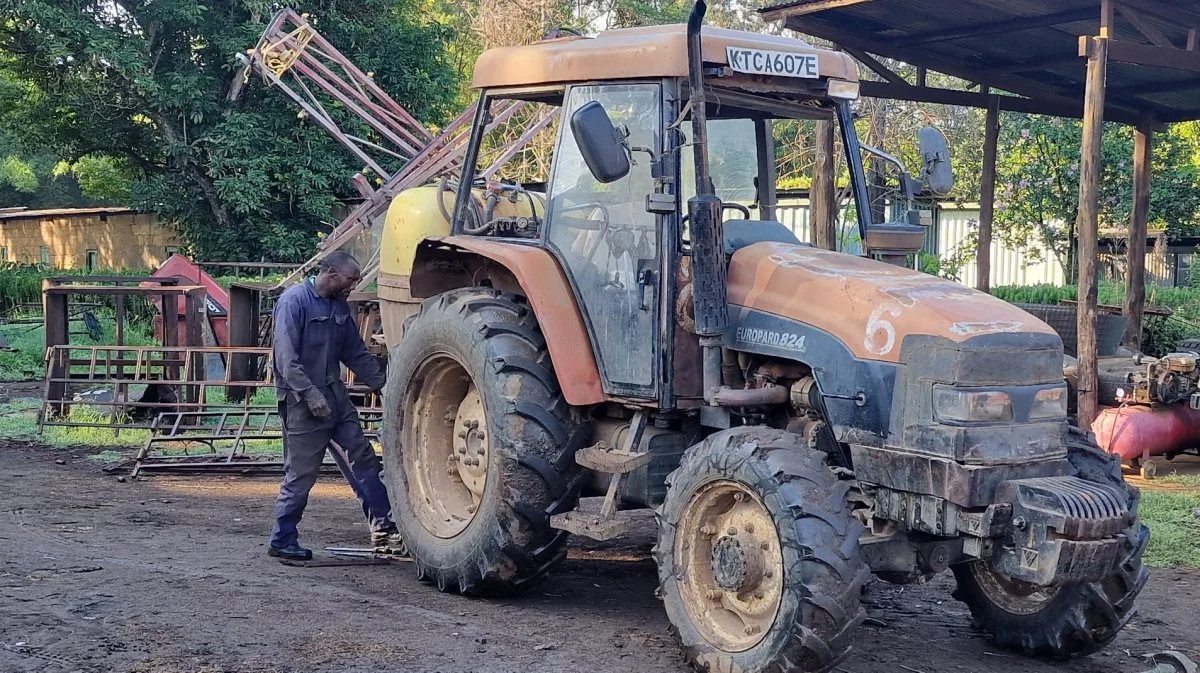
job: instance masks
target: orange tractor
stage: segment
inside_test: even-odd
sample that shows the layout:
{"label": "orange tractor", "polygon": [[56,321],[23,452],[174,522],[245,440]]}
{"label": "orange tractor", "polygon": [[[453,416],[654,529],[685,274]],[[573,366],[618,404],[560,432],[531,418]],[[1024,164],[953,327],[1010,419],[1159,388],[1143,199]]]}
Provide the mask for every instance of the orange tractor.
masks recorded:
{"label": "orange tractor", "polygon": [[[563,557],[571,533],[606,541],[626,533],[634,510],[653,508],[658,522],[657,560],[663,602],[690,661],[708,671],[828,671],[849,652],[861,619],[860,591],[872,573],[890,582],[916,582],[950,569],[976,621],[997,643],[1039,656],[1085,655],[1108,644],[1125,622],[1147,577],[1140,560],[1149,534],[1137,518],[1138,493],[1122,480],[1119,464],[1069,423],[1061,340],[1045,323],[998,299],[909,268],[925,237],[918,210],[899,223],[871,222],[863,154],[854,129],[851,106],[859,91],[852,58],[787,38],[702,27],[702,0],[686,24],[561,37],[484,53],[474,68],[479,108],[457,181],[414,187],[394,197],[381,238],[378,287],[389,358],[382,453],[393,509],[420,576],[443,590],[482,595],[517,593],[539,582]],[[813,248],[775,218],[774,120],[827,120],[838,125],[848,164],[862,256]],[[514,100],[554,107],[559,121],[549,178],[537,185],[493,180],[478,169],[485,132],[497,122],[492,111]],[[944,138],[931,129],[922,135],[924,167],[900,180],[902,193],[947,190],[948,160]],[[732,164],[751,167],[748,204],[724,196]],[[714,161],[709,146],[739,133],[736,150]]]}

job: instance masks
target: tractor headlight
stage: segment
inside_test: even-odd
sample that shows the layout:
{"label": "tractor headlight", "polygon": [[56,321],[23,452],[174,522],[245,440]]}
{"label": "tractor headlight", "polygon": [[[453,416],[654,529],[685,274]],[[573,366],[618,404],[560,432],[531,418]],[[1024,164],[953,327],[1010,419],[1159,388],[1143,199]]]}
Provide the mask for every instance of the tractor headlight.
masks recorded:
{"label": "tractor headlight", "polygon": [[1011,397],[1007,392],[989,390],[965,389],[948,386],[935,386],[933,392],[933,405],[935,417],[943,422],[970,423],[1004,422],[1013,420],[1013,409]]}
{"label": "tractor headlight", "polygon": [[860,90],[860,86],[859,82],[836,79],[830,79],[828,82],[827,95],[832,98],[846,100],[856,100],[859,96]]}
{"label": "tractor headlight", "polygon": [[1066,418],[1067,412],[1067,387],[1065,385],[1039,390],[1036,394],[1029,413],[1029,420],[1061,420]]}

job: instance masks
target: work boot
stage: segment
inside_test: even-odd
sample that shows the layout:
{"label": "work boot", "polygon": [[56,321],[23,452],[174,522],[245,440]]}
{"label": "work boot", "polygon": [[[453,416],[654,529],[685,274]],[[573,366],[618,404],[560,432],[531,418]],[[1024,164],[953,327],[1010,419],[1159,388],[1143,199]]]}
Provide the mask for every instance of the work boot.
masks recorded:
{"label": "work boot", "polygon": [[287,547],[279,548],[269,545],[268,554],[270,556],[286,560],[299,561],[306,561],[312,559],[312,550],[299,546],[298,543],[293,543]]}
{"label": "work boot", "polygon": [[373,531],[371,534],[371,545],[377,552],[384,553],[393,554],[401,556],[407,556],[407,549],[399,532],[394,529],[381,531]]}

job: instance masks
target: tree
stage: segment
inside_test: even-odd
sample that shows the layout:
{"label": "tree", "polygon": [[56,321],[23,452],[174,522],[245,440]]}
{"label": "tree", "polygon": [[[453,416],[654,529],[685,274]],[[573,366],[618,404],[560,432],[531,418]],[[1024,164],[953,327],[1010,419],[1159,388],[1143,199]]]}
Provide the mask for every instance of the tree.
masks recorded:
{"label": "tree", "polygon": [[[1078,200],[1081,121],[1036,115],[1008,114],[1002,119],[997,170],[996,235],[1010,247],[1030,247],[1036,251],[1038,244],[1051,250],[1070,277],[1074,277],[1074,247]],[[1172,125],[1167,131],[1154,134],[1149,228],[1164,230],[1170,238],[1195,232],[1200,223],[1200,177],[1194,159],[1200,146],[1188,125]],[[1099,199],[1101,228],[1125,228],[1132,208],[1132,178],[1133,130],[1128,127],[1110,123],[1105,125],[1102,148],[1102,170]]]}
{"label": "tree", "polygon": [[[247,0],[0,0],[0,52],[5,54],[10,75],[37,88],[24,114],[29,124],[23,143],[56,149],[84,188],[109,197],[128,197],[131,206],[158,212],[166,222],[174,222],[198,258],[299,260],[310,254],[317,230],[335,224],[338,203],[354,197],[347,178],[359,167],[319,128],[298,116],[288,101],[264,85],[247,87],[237,101],[229,101],[229,89],[243,73],[234,55],[255,44],[269,16],[267,2]],[[426,21],[412,0],[356,0],[352,2],[300,2],[297,11],[312,11],[311,22],[418,118],[437,122],[448,113],[457,83],[444,51],[449,32]],[[121,185],[121,175],[131,176],[127,189]]]}

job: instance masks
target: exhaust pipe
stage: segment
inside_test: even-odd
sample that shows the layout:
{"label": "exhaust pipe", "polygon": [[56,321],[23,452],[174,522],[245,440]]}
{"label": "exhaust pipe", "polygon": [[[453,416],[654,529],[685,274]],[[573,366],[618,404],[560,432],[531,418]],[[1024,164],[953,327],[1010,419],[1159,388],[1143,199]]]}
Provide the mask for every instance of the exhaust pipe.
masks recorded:
{"label": "exhaust pipe", "polygon": [[688,20],[687,32],[689,67],[689,95],[696,181],[695,196],[687,201],[692,245],[693,295],[695,326],[703,352],[703,382],[706,402],[711,406],[717,406],[714,397],[721,384],[721,350],[727,323],[727,313],[721,201],[717,198],[709,170],[706,119],[706,95],[703,78],[701,28],[707,8],[705,0],[696,0]]}

